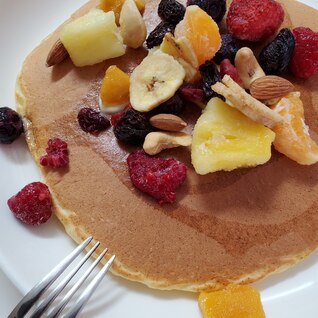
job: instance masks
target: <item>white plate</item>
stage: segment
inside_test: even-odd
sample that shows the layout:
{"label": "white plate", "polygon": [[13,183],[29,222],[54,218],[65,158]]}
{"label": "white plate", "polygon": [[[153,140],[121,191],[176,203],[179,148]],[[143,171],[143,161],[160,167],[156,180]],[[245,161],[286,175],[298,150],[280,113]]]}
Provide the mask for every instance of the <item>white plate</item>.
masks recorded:
{"label": "white plate", "polygon": [[[55,264],[74,248],[74,244],[64,232],[58,221],[53,218],[46,224],[38,227],[29,227],[22,224],[15,219],[9,211],[6,202],[8,198],[28,183],[40,179],[39,173],[29,153],[22,137],[11,145],[0,145],[0,267],[23,293],[27,291]],[[1,41],[0,52],[0,80],[1,87],[0,106],[14,107],[14,89],[16,76],[26,55],[47,35],[51,32],[85,1],[81,0],[57,0],[53,1],[45,0],[14,1],[6,0],[0,0],[0,37]],[[177,292],[153,291],[140,284],[129,282],[111,275],[107,275],[102,284],[80,317],[105,317],[120,318],[128,315],[132,318],[165,317],[201,318],[197,303],[197,294]],[[265,311],[268,318],[279,318],[283,317],[294,318],[302,317],[311,318],[318,318],[318,312],[317,298],[318,292],[318,253],[316,252],[295,267],[281,274],[274,275],[255,285],[260,290]],[[318,3],[314,0],[303,0],[303,2],[318,9]]]}

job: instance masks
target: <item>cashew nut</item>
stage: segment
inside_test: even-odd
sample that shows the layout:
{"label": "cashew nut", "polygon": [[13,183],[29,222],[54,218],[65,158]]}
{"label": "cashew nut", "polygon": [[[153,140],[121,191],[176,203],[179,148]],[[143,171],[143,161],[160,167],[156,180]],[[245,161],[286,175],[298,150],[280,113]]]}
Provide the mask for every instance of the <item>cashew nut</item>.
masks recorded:
{"label": "cashew nut", "polygon": [[150,155],[154,155],[159,153],[163,150],[177,147],[182,146],[190,146],[192,141],[191,135],[181,132],[150,132],[146,137],[143,146],[145,152]]}

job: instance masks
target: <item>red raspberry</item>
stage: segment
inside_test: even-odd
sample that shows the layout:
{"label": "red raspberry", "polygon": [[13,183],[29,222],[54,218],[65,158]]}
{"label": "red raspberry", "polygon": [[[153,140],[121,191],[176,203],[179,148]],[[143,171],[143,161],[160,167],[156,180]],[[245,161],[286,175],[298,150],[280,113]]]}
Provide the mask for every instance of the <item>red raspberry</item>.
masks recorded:
{"label": "red raspberry", "polygon": [[221,62],[220,67],[220,72],[222,79],[223,77],[223,76],[227,74],[228,75],[238,84],[242,87],[243,83],[235,66],[233,65],[232,64],[229,59],[225,59]]}
{"label": "red raspberry", "polygon": [[10,198],[7,202],[10,209],[16,217],[26,224],[33,225],[38,225],[44,223],[51,217],[52,213],[52,207],[51,196],[48,187],[44,184],[40,182],[34,182],[27,185],[20,191],[15,195]]}
{"label": "red raspberry", "polygon": [[292,30],[295,40],[295,46],[293,54],[290,65],[291,70],[295,76],[302,78],[308,78],[318,72],[318,32],[313,32],[310,28],[302,27],[298,27]]}
{"label": "red raspberry", "polygon": [[235,38],[243,40],[256,41],[264,40],[274,34],[278,29],[284,19],[284,11],[281,5],[277,2],[273,0],[233,0],[230,6],[226,21],[228,30]]}
{"label": "red raspberry", "polygon": [[46,148],[46,152],[47,154],[41,157],[40,160],[40,164],[44,166],[61,167],[67,165],[69,161],[68,152],[68,148],[67,143],[62,140],[58,138],[53,138],[55,139],[49,139],[48,143],[48,147]]}
{"label": "red raspberry", "polygon": [[150,156],[146,154],[143,150],[137,150],[129,155],[127,159],[130,177],[133,183],[139,190],[148,194],[155,198],[160,204],[167,203],[173,203],[176,199],[176,194],[175,190],[183,183],[186,177],[186,173],[187,169],[185,164],[179,162],[172,158],[168,159],[164,159]]}

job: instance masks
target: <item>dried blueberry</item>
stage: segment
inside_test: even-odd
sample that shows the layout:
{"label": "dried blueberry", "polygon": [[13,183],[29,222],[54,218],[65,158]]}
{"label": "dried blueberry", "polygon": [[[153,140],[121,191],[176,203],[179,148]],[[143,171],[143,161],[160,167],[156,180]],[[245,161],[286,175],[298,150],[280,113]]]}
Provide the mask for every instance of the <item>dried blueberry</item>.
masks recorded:
{"label": "dried blueberry", "polygon": [[177,92],[175,95],[168,100],[161,104],[152,111],[152,113],[156,114],[160,113],[164,113],[177,115],[181,113],[184,108],[184,104],[183,101]]}
{"label": "dried blueberry", "polygon": [[142,144],[147,134],[151,132],[152,128],[146,116],[143,114],[133,109],[128,109],[125,114],[121,117],[119,119],[114,127],[114,133],[117,139],[127,144],[133,145],[137,145]]}
{"label": "dried blueberry", "polygon": [[217,52],[214,57],[213,60],[215,63],[219,64],[225,59],[229,59],[233,64],[234,62],[235,56],[239,48],[237,41],[235,40],[231,34],[222,34],[221,37],[222,42],[221,47]]}
{"label": "dried blueberry", "polygon": [[158,15],[159,15],[161,19],[174,25],[175,25],[183,19],[185,12],[185,7],[180,3],[174,0],[161,0],[158,7]]}
{"label": "dried blueberry", "polygon": [[0,110],[0,143],[6,144],[10,144],[11,143],[20,136],[20,135],[23,131],[23,124],[22,120],[20,116],[17,112],[13,110],[8,107],[1,107]]}
{"label": "dried blueberry", "polygon": [[294,37],[292,33],[288,28],[283,28],[278,34],[273,41],[268,44],[268,45],[264,47],[259,56],[259,62],[261,66],[266,74],[271,74],[276,75],[280,74],[286,70],[288,66],[292,56],[294,49],[295,45],[295,41]]}
{"label": "dried blueberry", "polygon": [[97,133],[101,131],[106,130],[110,125],[110,121],[103,115],[100,112],[88,107],[84,107],[79,111],[78,116],[77,116],[80,127],[86,132],[93,133]]}
{"label": "dried blueberry", "polygon": [[207,61],[199,67],[199,69],[202,79],[202,87],[206,97],[209,101],[212,97],[218,97],[222,99],[224,99],[224,97],[218,94],[211,89],[211,85],[215,84],[217,82],[221,81],[221,76],[215,63],[211,60]]}
{"label": "dried blueberry", "polygon": [[188,0],[187,5],[187,6],[192,5],[197,5],[212,17],[215,22],[219,23],[223,18],[225,14],[226,10],[226,0]]}
{"label": "dried blueberry", "polygon": [[160,45],[166,33],[173,33],[174,31],[175,26],[172,24],[168,22],[163,21],[159,23],[155,28],[148,36],[146,40],[146,44],[148,49],[150,49],[156,46]]}

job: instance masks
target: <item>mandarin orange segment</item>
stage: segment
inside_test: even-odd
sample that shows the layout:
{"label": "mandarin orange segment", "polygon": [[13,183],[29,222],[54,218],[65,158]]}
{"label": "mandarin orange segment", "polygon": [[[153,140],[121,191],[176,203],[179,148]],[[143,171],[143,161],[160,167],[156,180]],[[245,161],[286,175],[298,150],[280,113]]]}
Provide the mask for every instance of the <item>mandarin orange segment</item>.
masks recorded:
{"label": "mandarin orange segment", "polygon": [[265,314],[262,305],[259,292],[256,288],[246,285],[228,285],[225,289],[212,292],[202,292],[199,296],[199,304],[204,318],[265,318]]}
{"label": "mandarin orange segment", "polygon": [[128,75],[116,66],[112,65],[107,69],[104,77],[102,83],[100,91],[100,97],[104,107],[106,108],[111,107],[118,107],[127,105],[129,102],[129,93],[130,79]]}
{"label": "mandarin orange segment", "polygon": [[282,98],[276,105],[271,108],[284,117],[285,121],[276,125],[272,130],[276,133],[276,137],[273,143],[276,150],[282,153],[291,159],[302,165],[310,165],[316,163],[318,160],[318,147],[315,141],[310,137],[308,126],[305,124],[303,104],[300,98],[300,93],[296,92],[293,92]]}
{"label": "mandarin orange segment", "polygon": [[195,5],[191,5],[186,8],[185,16],[182,21],[177,24],[174,34],[176,38],[183,37],[183,36],[187,38],[191,44],[194,50],[200,65],[206,61],[212,59],[221,46],[221,38],[218,26],[214,20],[203,10],[199,7]]}

